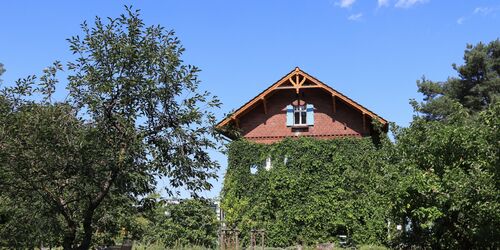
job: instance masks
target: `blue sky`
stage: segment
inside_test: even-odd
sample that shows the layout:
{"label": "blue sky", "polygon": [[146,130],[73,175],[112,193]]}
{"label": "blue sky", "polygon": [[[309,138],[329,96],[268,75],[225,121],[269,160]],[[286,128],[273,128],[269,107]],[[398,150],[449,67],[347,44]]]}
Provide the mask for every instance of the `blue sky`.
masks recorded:
{"label": "blue sky", "polygon": [[[217,113],[221,117],[225,113],[240,106],[297,66],[383,117],[405,127],[412,120],[412,110],[408,102],[410,98],[420,99],[414,82],[424,75],[429,79],[440,81],[455,75],[451,63],[461,64],[466,43],[488,42],[500,37],[500,0],[320,0],[312,1],[282,0],[242,1],[201,1],[181,0],[149,1],[6,1],[0,5],[0,60],[8,71],[2,76],[5,84],[10,84],[18,78],[33,74],[40,74],[42,69],[55,60],[67,61],[73,59],[65,39],[73,35],[81,34],[80,25],[85,19],[91,23],[95,16],[106,17],[115,17],[123,12],[125,3],[141,10],[147,25],[159,24],[175,31],[186,49],[183,61],[201,68],[202,87],[220,97],[224,105]],[[216,196],[220,190],[226,163],[224,155],[213,153],[214,157],[221,162],[220,179],[214,182],[214,190],[202,193],[209,197]]]}

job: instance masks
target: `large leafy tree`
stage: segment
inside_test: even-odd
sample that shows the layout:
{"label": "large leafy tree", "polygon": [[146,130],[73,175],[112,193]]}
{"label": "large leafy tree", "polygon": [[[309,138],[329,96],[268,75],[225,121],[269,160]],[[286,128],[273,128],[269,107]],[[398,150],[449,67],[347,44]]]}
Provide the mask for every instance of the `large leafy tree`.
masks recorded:
{"label": "large leafy tree", "polygon": [[208,179],[215,177],[218,164],[209,157],[207,150],[218,148],[219,135],[214,130],[215,119],[211,109],[219,107],[219,101],[209,93],[199,91],[198,68],[184,64],[181,58],[184,49],[173,32],[159,26],[146,27],[137,11],[127,8],[126,13],[117,18],[110,18],[104,21],[97,17],[93,26],[82,23],[83,35],[68,39],[71,52],[78,57],[68,64],[68,98],[54,101],[55,88],[58,82],[55,74],[64,67],[58,62],[44,70],[44,74],[38,81],[34,76],[18,81],[16,85],[2,90],[2,102],[0,118],[0,166],[2,195],[6,196],[13,205],[30,204],[34,210],[43,210],[55,226],[53,235],[64,235],[54,240],[54,244],[60,244],[66,249],[87,249],[91,247],[93,235],[105,229],[103,220],[111,209],[132,205],[147,194],[154,191],[158,178],[165,178],[171,187],[183,186],[194,193],[211,187]]}
{"label": "large leafy tree", "polygon": [[499,248],[500,199],[500,103],[494,103],[487,109],[472,116],[468,114],[468,110],[457,108],[458,112],[448,115],[447,122],[437,121],[428,121],[422,117],[416,117],[409,128],[403,129],[396,133],[396,154],[399,159],[401,178],[397,184],[399,198],[394,201],[397,217],[408,226],[402,240],[412,245],[419,245],[425,248],[480,249]]}
{"label": "large leafy tree", "polygon": [[396,132],[396,155],[400,162],[402,178],[397,186],[400,192],[399,199],[394,202],[401,221],[407,223],[409,229],[402,237],[407,243],[436,248],[498,248],[500,242],[496,239],[499,232],[496,226],[500,223],[499,204],[500,195],[499,176],[500,171],[499,152],[500,82],[500,39],[486,44],[468,45],[464,57],[465,64],[460,66],[453,65],[459,76],[450,78],[444,82],[435,82],[424,79],[418,82],[419,91],[424,95],[424,102],[419,104],[413,102],[416,111],[423,115],[416,115],[410,127]]}
{"label": "large leafy tree", "polygon": [[453,67],[457,72],[459,77],[451,77],[443,82],[437,82],[429,80],[425,78],[417,82],[418,87],[418,91],[424,95],[424,102],[419,105],[415,104],[419,112],[423,113],[425,118],[429,120],[441,120],[445,119],[456,110],[458,102],[470,112],[475,113],[485,109],[492,103],[497,102],[500,98],[500,40],[496,39],[488,44],[480,43],[476,45],[467,45],[464,55],[464,64],[459,66],[453,63]]}

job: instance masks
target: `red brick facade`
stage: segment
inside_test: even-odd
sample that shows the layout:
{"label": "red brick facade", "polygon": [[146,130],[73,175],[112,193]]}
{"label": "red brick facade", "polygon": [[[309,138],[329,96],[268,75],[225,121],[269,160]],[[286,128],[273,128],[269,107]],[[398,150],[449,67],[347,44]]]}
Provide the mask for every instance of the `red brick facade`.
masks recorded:
{"label": "red brick facade", "polygon": [[[300,86],[291,83],[285,78],[294,76],[293,71],[235,112],[234,115],[221,122],[219,126],[231,123],[235,125],[243,137],[258,143],[272,143],[288,137],[297,137],[302,136],[326,139],[348,136],[360,137],[372,135],[373,131],[371,123],[374,118],[386,123],[383,119],[377,116],[370,111],[298,69],[296,69],[294,74],[303,76],[302,81],[297,76],[297,82],[301,82]],[[314,124],[300,127],[287,126],[287,105],[297,104],[297,100],[314,105]],[[290,77],[292,83],[295,83]]]}
{"label": "red brick facade", "polygon": [[[363,125],[363,118],[362,113],[340,101],[336,102],[336,113],[333,112],[333,103],[331,95],[323,90],[319,89],[306,89],[301,94],[301,98],[305,103],[314,105],[314,125],[303,128],[286,127],[286,106],[292,104],[297,98],[294,90],[283,90],[271,96],[267,102],[267,114],[265,113],[263,103],[259,104],[253,109],[241,117],[239,123],[240,125],[241,135],[250,140],[260,143],[272,143],[287,137],[306,136],[320,138],[332,138],[346,136],[360,136],[369,135],[369,126],[365,132]],[[367,125],[371,124],[370,121]]]}

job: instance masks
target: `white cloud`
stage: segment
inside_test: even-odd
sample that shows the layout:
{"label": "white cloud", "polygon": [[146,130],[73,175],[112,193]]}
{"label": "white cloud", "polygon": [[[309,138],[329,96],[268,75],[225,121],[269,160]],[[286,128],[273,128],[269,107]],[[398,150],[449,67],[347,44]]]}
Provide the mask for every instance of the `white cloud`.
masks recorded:
{"label": "white cloud", "polygon": [[356,0],[341,0],[335,4],[339,5],[342,8],[348,8],[354,4]]}
{"label": "white cloud", "polygon": [[479,14],[485,16],[493,12],[495,9],[488,7],[478,7],[474,9],[473,14]]}
{"label": "white cloud", "polygon": [[378,0],[378,7],[382,7],[389,6],[389,0]]}
{"label": "white cloud", "polygon": [[416,4],[423,3],[425,3],[429,1],[430,0],[398,0],[395,5],[395,7],[402,8],[409,8]]}
{"label": "white cloud", "polygon": [[476,7],[472,12],[472,14],[471,14],[458,18],[456,22],[460,25],[464,23],[467,19],[473,19],[476,17],[474,16],[480,15],[485,17],[488,16],[492,16],[497,14],[495,14],[500,8],[498,7]]}
{"label": "white cloud", "polygon": [[361,20],[361,19],[363,15],[362,13],[357,13],[359,14],[353,14],[348,17],[348,20],[353,21],[357,21]]}

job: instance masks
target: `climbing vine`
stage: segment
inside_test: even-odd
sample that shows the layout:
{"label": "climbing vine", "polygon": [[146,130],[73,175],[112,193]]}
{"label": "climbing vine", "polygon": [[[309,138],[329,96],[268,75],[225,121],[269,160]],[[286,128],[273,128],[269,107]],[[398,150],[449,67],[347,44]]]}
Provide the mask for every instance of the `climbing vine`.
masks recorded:
{"label": "climbing vine", "polygon": [[[222,207],[225,212],[227,225],[240,228],[244,238],[252,228],[265,229],[268,244],[281,247],[302,244],[310,245],[320,242],[332,242],[337,240],[339,235],[347,235],[356,242],[362,244],[372,243],[379,244],[387,244],[387,222],[390,218],[392,188],[387,183],[393,183],[395,177],[390,157],[392,145],[388,140],[383,140],[379,145],[375,145],[370,138],[351,138],[328,140],[319,140],[308,138],[286,139],[278,143],[267,145],[258,144],[242,139],[234,141],[230,144],[228,152],[228,168],[224,181]],[[269,169],[269,158],[271,165]]]}

